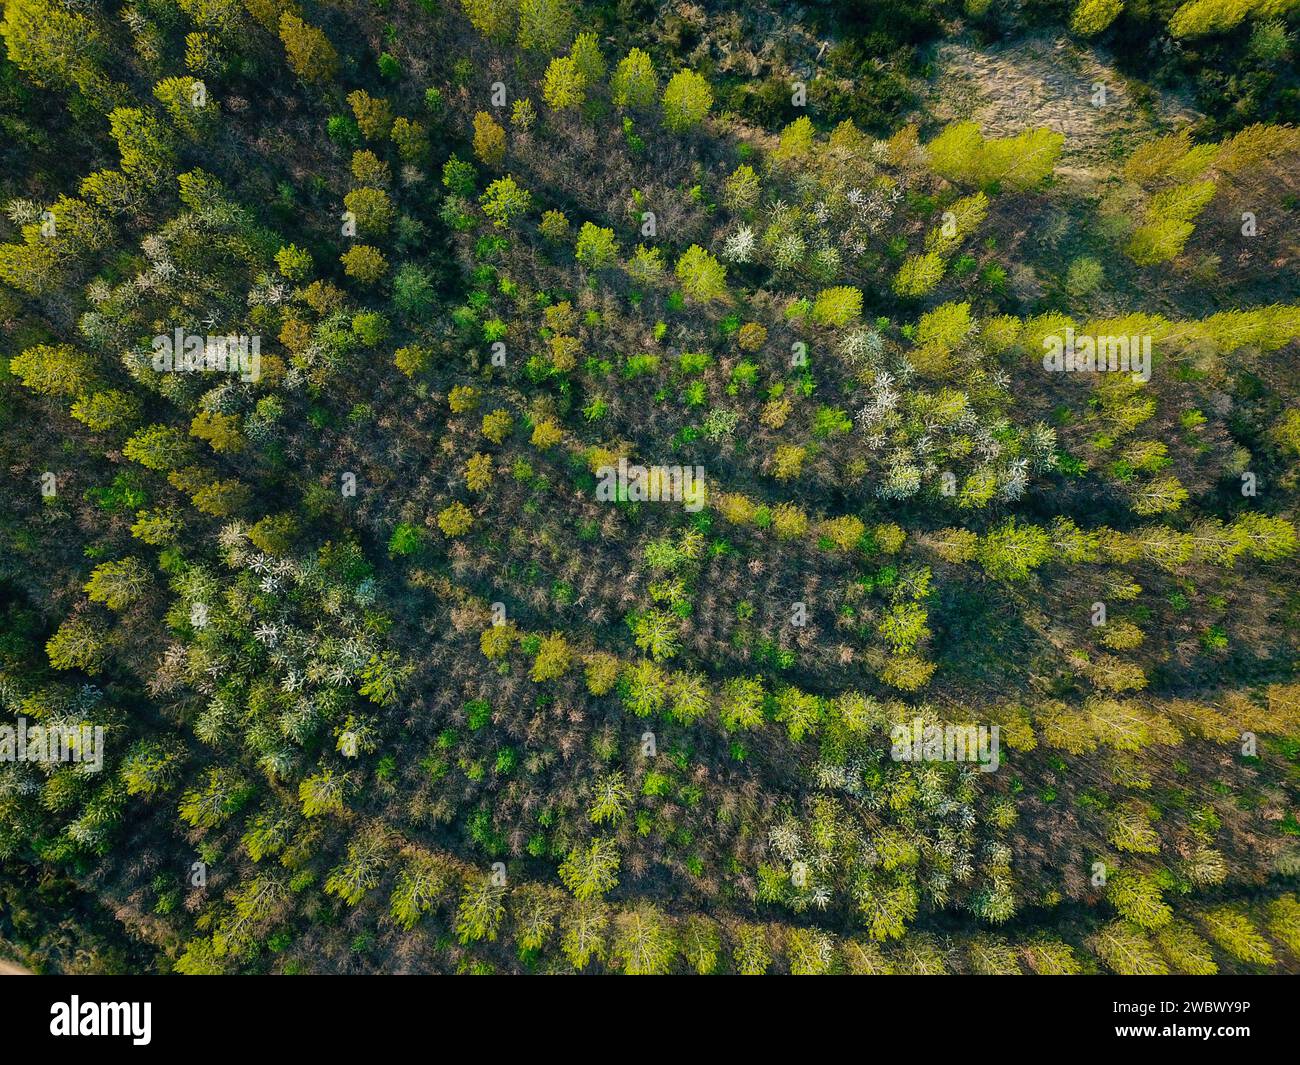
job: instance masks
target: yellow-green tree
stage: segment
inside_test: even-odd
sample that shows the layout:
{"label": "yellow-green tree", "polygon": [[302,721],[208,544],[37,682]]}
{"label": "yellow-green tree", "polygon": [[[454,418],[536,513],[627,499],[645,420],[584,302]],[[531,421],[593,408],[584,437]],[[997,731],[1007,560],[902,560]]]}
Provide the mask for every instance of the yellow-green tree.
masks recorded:
{"label": "yellow-green tree", "polygon": [[713,97],[711,87],[704,77],[691,70],[683,70],[675,74],[666,87],[662,99],[663,119],[665,127],[675,132],[681,132],[699,125],[712,107]]}
{"label": "yellow-green tree", "polygon": [[280,15],[279,34],[286,53],[286,59],[291,69],[306,82],[321,83],[332,79],[338,71],[339,61],[337,53],[323,31],[307,23],[295,14],[287,11]]}

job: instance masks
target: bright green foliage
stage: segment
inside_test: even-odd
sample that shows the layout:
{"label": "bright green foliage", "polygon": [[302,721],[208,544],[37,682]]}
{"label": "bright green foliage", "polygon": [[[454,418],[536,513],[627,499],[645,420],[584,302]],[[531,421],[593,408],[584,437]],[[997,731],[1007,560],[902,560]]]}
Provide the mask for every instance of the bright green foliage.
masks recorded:
{"label": "bright green foliage", "polygon": [[73,405],[70,412],[72,416],[94,431],[104,431],[126,428],[138,421],[142,412],[142,406],[134,395],[116,390],[107,390],[79,398]]}
{"label": "bright green foliage", "polygon": [[340,257],[347,275],[365,285],[373,284],[382,278],[387,271],[387,260],[378,249],[370,245],[358,244],[351,248]]}
{"label": "bright green foliage", "polygon": [[432,353],[426,348],[419,345],[408,345],[396,350],[394,357],[394,362],[398,369],[408,377],[415,377],[427,371],[433,363]]}
{"label": "bright green foliage", "polygon": [[446,893],[450,884],[452,871],[447,863],[433,856],[417,854],[401,869],[390,897],[390,914],[397,924],[408,931],[416,926],[421,919]]}
{"label": "bright green foliage", "polygon": [[1162,900],[1159,888],[1151,877],[1126,871],[1122,871],[1111,876],[1107,885],[1107,898],[1122,917],[1147,930],[1153,930],[1168,924],[1172,916],[1172,910]]}
{"label": "bright green foliage", "polygon": [[611,951],[614,961],[625,975],[661,975],[668,972],[676,949],[672,928],[667,917],[657,908],[647,903],[639,903],[634,907],[619,914],[614,921],[615,931]]}
{"label": "bright green foliage", "polygon": [[498,42],[509,38],[518,24],[519,0],[460,0],[466,15],[478,32]]}
{"label": "bright green foliage", "polygon": [[761,680],[757,678],[732,678],[723,685],[719,714],[724,727],[731,730],[758,728],[764,721],[763,709],[765,696]]}
{"label": "bright green foliage", "polygon": [[275,256],[276,262],[282,274],[289,280],[298,281],[306,280],[311,274],[313,265],[312,258],[309,252],[293,244],[289,244],[279,249]]}
{"label": "bright green foliage", "polygon": [[606,822],[617,824],[626,813],[630,800],[628,789],[621,774],[614,773],[603,776],[595,782],[593,798],[589,810],[589,818],[593,823],[600,824]]}
{"label": "bright green foliage", "polygon": [[860,317],[862,309],[862,292],[858,289],[847,285],[823,290],[818,294],[811,313],[811,319],[819,325],[843,328],[851,324]]}
{"label": "bright green foliage", "polygon": [[1012,518],[981,538],[977,554],[978,562],[992,578],[1002,580],[1023,580],[1052,557],[1053,553],[1050,537],[1039,526],[1018,524]]}
{"label": "bright green foliage", "polygon": [[120,168],[127,176],[158,183],[175,161],[175,148],[170,134],[153,114],[138,108],[115,108],[109,115],[110,131],[121,155]]}
{"label": "bright green foliage", "polygon": [[1188,0],[1175,10],[1169,20],[1169,31],[1175,37],[1194,38],[1213,33],[1225,33],[1236,27],[1252,12],[1274,14],[1280,12],[1280,5],[1264,0]]}
{"label": "bright green foliage", "polygon": [[595,33],[581,33],[574,39],[570,55],[586,85],[596,85],[606,77],[606,66]]}
{"label": "bright green foliage", "polygon": [[1201,923],[1212,940],[1222,949],[1237,960],[1250,965],[1272,965],[1275,960],[1272,948],[1241,909],[1230,906],[1222,906],[1201,914]]}
{"label": "bright green foliage", "polygon": [[1010,138],[985,140],[975,122],[960,122],[949,125],[927,147],[930,164],[937,173],[953,182],[984,187],[996,185],[1006,190],[1017,191],[1033,188],[1050,176],[1063,146],[1065,135],[1046,129],[1034,129]]}
{"label": "bright green foliage", "polygon": [[727,294],[726,269],[713,255],[698,245],[692,245],[679,258],[675,268],[675,273],[684,293],[689,297],[702,303],[708,303],[725,299]]}
{"label": "bright green foliage", "polygon": [[613,265],[617,259],[618,249],[613,230],[609,228],[598,227],[594,223],[586,222],[582,227],[575,243],[575,256],[578,262],[591,269],[599,269]]}
{"label": "bright green foliage", "polygon": [[911,257],[903,263],[893,281],[893,289],[896,294],[903,297],[918,297],[928,294],[942,279],[945,269],[945,264],[941,255],[937,252],[929,252],[924,254]]}
{"label": "bright green foliage", "polygon": [[611,92],[614,103],[620,107],[644,109],[650,107],[658,96],[658,81],[650,55],[638,48],[634,48],[617,64],[611,80]]}
{"label": "bright green foliage", "polygon": [[552,55],[571,40],[573,35],[574,13],[570,0],[520,0],[518,10],[519,17],[516,40],[519,47]]}
{"label": "bright green foliage", "polygon": [[141,598],[151,584],[150,570],[140,559],[128,558],[117,561],[102,563],[94,568],[84,588],[92,601],[102,603],[112,610],[121,612]]}
{"label": "bright green foliage", "polygon": [[73,396],[88,389],[95,377],[95,366],[92,358],[69,344],[39,345],[27,349],[10,361],[9,370],[27,387],[41,394],[59,398]]}
{"label": "bright green foliage", "polygon": [[154,87],[153,95],[162,103],[176,128],[189,140],[198,141],[206,139],[212,135],[218,123],[220,111],[203,82],[189,77],[174,77],[162,80]]}
{"label": "bright green foliage", "polygon": [[1091,37],[1101,33],[1111,25],[1123,9],[1125,0],[1080,0],[1071,17],[1070,25],[1073,32],[1082,36]]}
{"label": "bright green foliage", "polygon": [[72,85],[89,94],[102,95],[108,88],[100,63],[102,45],[99,31],[89,17],[52,0],[13,0],[5,5],[4,20],[0,27],[11,60],[38,85],[61,86]]}
{"label": "bright green foliage", "polygon": [[1176,219],[1163,219],[1155,222],[1137,227],[1134,231],[1125,249],[1128,255],[1138,264],[1144,266],[1153,265],[1176,258],[1182,251],[1194,228],[1192,223]]}
{"label": "bright green foliage", "polygon": [[544,100],[554,110],[559,111],[579,107],[586,99],[586,80],[574,59],[570,57],[557,57],[550,62],[544,76],[542,92]]}
{"label": "bright green foliage", "polygon": [[496,941],[505,913],[504,899],[506,890],[489,875],[480,875],[472,878],[465,884],[456,910],[455,925],[456,936],[462,945],[482,940]]}
{"label": "bright green foliage", "polygon": [[664,125],[671,131],[682,132],[699,125],[714,104],[712,90],[704,77],[691,70],[681,70],[673,76],[665,88],[662,99]]}
{"label": "bright green foliage", "polygon": [[1168,964],[1141,928],[1126,921],[1116,921],[1100,930],[1095,938],[1095,949],[1099,957],[1111,971],[1119,975],[1166,975],[1169,971]]}
{"label": "bright green foliage", "polygon": [[572,651],[564,637],[558,633],[544,638],[541,642],[530,673],[531,678],[538,683],[559,678],[569,671],[572,663]]}
{"label": "bright green foliage", "polygon": [[126,443],[122,451],[125,456],[153,470],[171,470],[185,464],[192,451],[186,435],[179,430],[163,425],[153,425],[137,431]]}
{"label": "bright green foliage", "polygon": [[512,176],[508,175],[491,183],[479,200],[484,212],[497,227],[506,227],[531,209],[532,199],[528,191],[517,184]]}

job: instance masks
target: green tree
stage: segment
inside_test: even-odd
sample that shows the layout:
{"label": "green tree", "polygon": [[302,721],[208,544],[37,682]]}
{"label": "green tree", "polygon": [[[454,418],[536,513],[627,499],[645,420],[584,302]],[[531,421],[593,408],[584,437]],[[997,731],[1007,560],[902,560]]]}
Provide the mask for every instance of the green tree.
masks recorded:
{"label": "green tree", "polygon": [[279,35],[285,49],[287,62],[292,70],[305,81],[312,83],[322,83],[330,80],[336,75],[339,65],[338,55],[324,33],[319,29],[305,22],[295,14],[287,11],[279,16]]}
{"label": "green tree", "polygon": [[946,268],[943,258],[938,252],[929,252],[924,254],[912,256],[903,263],[895,277],[892,286],[895,293],[900,296],[913,298],[922,296],[932,291],[942,278]]}
{"label": "green tree", "polygon": [[1133,232],[1125,248],[1126,253],[1137,265],[1147,266],[1169,261],[1177,257],[1182,251],[1194,229],[1193,223],[1175,218],[1166,218],[1139,226]]}
{"label": "green tree", "polygon": [[387,261],[381,252],[375,247],[359,243],[351,248],[340,257],[347,275],[366,285],[374,284],[380,280],[387,271]]}
{"label": "green tree", "polygon": [[668,918],[655,906],[642,902],[617,914],[614,919],[613,959],[622,969],[625,975],[662,975],[668,973],[677,948],[672,926]]}
{"label": "green tree", "polygon": [[616,66],[611,82],[612,100],[617,107],[645,109],[653,104],[658,94],[658,81],[650,55],[638,48],[634,48]]}
{"label": "green tree", "polygon": [[61,398],[70,397],[89,390],[96,377],[94,360],[87,354],[67,344],[49,345],[42,344],[27,349],[10,360],[9,369],[25,386],[41,394]]}
{"label": "green tree", "polygon": [[392,303],[397,310],[408,317],[419,318],[428,313],[435,303],[437,294],[433,280],[428,271],[415,263],[404,263],[396,272],[393,279]]}
{"label": "green tree", "polygon": [[184,757],[183,752],[156,740],[141,740],[134,745],[123,760],[120,773],[129,795],[155,796],[170,789],[178,782]]}
{"label": "green tree", "polygon": [[741,975],[762,975],[767,972],[772,962],[771,949],[766,928],[759,924],[741,924],[735,930],[735,943],[733,951],[733,960],[737,973]]}
{"label": "green tree", "polygon": [[185,433],[178,429],[163,425],[152,425],[139,430],[128,439],[123,448],[123,454],[128,458],[154,470],[174,470],[186,464],[193,452]]}
{"label": "green tree", "polygon": [[495,226],[504,228],[531,209],[532,198],[528,190],[518,185],[512,176],[508,175],[491,183],[480,199],[480,205]]}
{"label": "green tree", "polygon": [[520,0],[518,10],[518,23],[516,42],[520,48],[552,55],[571,40],[573,35],[574,15],[571,0]]}
{"label": "green tree", "polygon": [[811,318],[817,324],[825,326],[842,327],[848,326],[860,318],[862,307],[862,292],[858,289],[847,285],[823,290],[818,295],[811,311]]}
{"label": "green tree", "polygon": [[574,40],[570,51],[570,55],[587,85],[594,85],[602,81],[606,75],[606,65],[595,33],[586,32],[578,35]]}
{"label": "green tree", "polygon": [[157,82],[152,93],[163,105],[177,130],[187,139],[193,141],[203,141],[212,136],[218,125],[220,112],[214,100],[210,98],[205,83],[190,77],[173,77]]}
{"label": "green tree", "polygon": [[1202,913],[1200,920],[1213,941],[1235,959],[1248,964],[1262,966],[1271,966],[1275,964],[1275,959],[1271,946],[1260,934],[1241,907],[1222,906]]}
{"label": "green tree", "polygon": [[751,729],[761,726],[764,720],[763,711],[765,696],[761,678],[732,678],[724,683],[719,711],[722,724],[729,732],[741,729]]}
{"label": "green tree", "polygon": [[606,822],[617,824],[625,815],[630,802],[630,797],[626,783],[622,773],[615,772],[602,775],[597,779],[593,788],[593,797],[588,811],[589,820],[597,825]]}
{"label": "green tree", "polygon": [[385,98],[372,96],[364,90],[355,90],[347,95],[347,100],[356,120],[357,126],[365,137],[370,140],[383,140],[389,136],[393,122],[392,107]]}
{"label": "green tree", "polygon": [[1168,924],[1172,918],[1172,910],[1162,899],[1159,887],[1152,877],[1127,871],[1120,871],[1110,877],[1107,884],[1107,897],[1122,917],[1147,930],[1153,930]]}
{"label": "green tree", "polygon": [[[473,146],[476,157],[487,166],[497,167],[505,160],[506,140],[504,128],[487,112],[480,111],[475,114],[474,123]],[[447,182],[447,173],[444,169],[444,182]],[[449,159],[448,166],[453,162]]]}
{"label": "green tree", "polygon": [[574,59],[570,57],[558,57],[550,61],[544,76],[542,90],[543,99],[553,110],[560,111],[578,107],[582,105],[586,97],[586,81]]}
{"label": "green tree", "polygon": [[350,906],[355,906],[379,883],[388,859],[386,843],[381,833],[369,831],[363,835],[349,842],[345,859],[331,871],[324,884],[325,893],[337,896]]}
{"label": "green tree", "polygon": [[74,87],[96,99],[104,99],[110,89],[100,67],[103,51],[101,34],[92,19],[51,0],[10,0],[5,5],[3,22],[0,29],[5,39],[10,60],[38,85],[45,87]]}
{"label": "green tree", "polygon": [[632,621],[631,627],[637,646],[648,653],[658,662],[673,657],[680,648],[679,624],[673,615],[661,610],[651,609],[638,613]]}
{"label": "green tree", "polygon": [[301,532],[301,526],[297,516],[292,511],[285,511],[263,517],[248,530],[249,540],[261,551],[267,554],[278,556],[287,556],[292,550],[294,544]]}
{"label": "green tree", "polygon": [[381,189],[368,187],[353,190],[344,196],[344,208],[355,216],[358,233],[363,236],[371,237],[386,235],[392,226],[396,212],[392,202],[386,192]]}
{"label": "green tree", "polygon": [[409,930],[415,927],[424,914],[436,906],[445,895],[452,882],[453,870],[447,861],[435,855],[416,853],[407,860],[398,875],[390,898],[390,914],[399,927]]}
{"label": "green tree", "polygon": [[327,768],[316,774],[304,778],[300,783],[298,793],[303,815],[309,818],[327,814],[342,814],[345,808],[344,801],[346,792],[347,780],[343,775]]}
{"label": "green tree", "polygon": [[1125,0],[1079,0],[1071,18],[1071,30],[1077,34],[1087,37],[1096,36],[1109,27],[1123,10]]}
{"label": "green tree", "polygon": [[1022,580],[1053,556],[1052,540],[1045,530],[1030,524],[1017,524],[1014,518],[1009,520],[981,538],[976,557],[989,576],[1001,580]]}
{"label": "green tree", "polygon": [[927,147],[930,164],[937,174],[955,183],[988,186],[997,185],[1012,191],[1023,191],[1037,186],[1051,174],[1064,143],[1064,135],[1047,129],[1033,129],[1012,137],[986,140],[974,121],[951,123]]}
{"label": "green tree", "polygon": [[679,258],[675,268],[675,274],[686,295],[702,303],[724,300],[727,296],[726,269],[713,255],[698,245],[693,244]]}
{"label": "green tree", "polygon": [[94,431],[105,431],[124,428],[136,423],[142,415],[142,405],[135,396],[118,390],[106,390],[79,398],[71,408],[71,415]]}
{"label": "green tree", "polygon": [[275,258],[280,271],[288,280],[297,281],[305,280],[310,277],[313,265],[312,258],[309,252],[293,244],[280,247],[276,254]]}
{"label": "green tree", "polygon": [[94,674],[101,668],[108,653],[108,633],[101,625],[88,618],[68,618],[62,622],[56,632],[46,643],[46,651],[51,667],[61,670],[77,669]]}
{"label": "green tree", "polygon": [[397,368],[408,377],[414,378],[427,372],[433,364],[433,355],[429,349],[420,345],[407,345],[397,350],[394,356],[394,361]]}
{"label": "green tree", "polygon": [[171,136],[159,120],[153,114],[138,108],[126,108],[118,107],[109,114],[110,131],[119,148],[122,171],[129,176],[138,177],[156,183],[161,182],[163,175],[173,167],[175,162],[175,149]]}
{"label": "green tree", "polygon": [[713,103],[713,94],[706,79],[693,71],[681,70],[670,80],[663,93],[662,102],[664,125],[671,131],[682,132],[697,126],[708,113]]}
{"label": "green tree", "polygon": [[538,683],[560,678],[568,671],[572,663],[572,652],[563,634],[555,633],[541,639],[530,674],[532,680]]}
{"label": "green tree", "polygon": [[126,558],[120,560],[102,563],[94,568],[85,587],[90,599],[103,604],[115,612],[124,610],[142,597],[151,585],[151,575],[147,566],[137,558]]}
{"label": "green tree", "polygon": [[497,42],[503,42],[509,39],[518,22],[518,0],[461,0],[461,5],[474,28],[481,34]]}
{"label": "green tree", "polygon": [[567,960],[579,971],[585,968],[592,959],[604,960],[606,948],[606,933],[609,922],[609,911],[607,906],[597,898],[580,901],[566,910],[561,919],[562,934],[561,949]]}
{"label": "green tree", "polygon": [[600,269],[613,265],[617,258],[618,250],[613,229],[599,227],[588,221],[581,228],[575,244],[575,258],[581,263],[591,269]]}
{"label": "green tree", "polygon": [[505,887],[495,882],[492,876],[484,874],[472,876],[466,880],[456,911],[455,926],[456,935],[462,945],[483,940],[495,941],[505,914]]}
{"label": "green tree", "polygon": [[559,875],[566,888],[579,900],[597,899],[617,886],[620,857],[616,845],[612,839],[602,838],[591,841],[590,845],[573,847],[559,869]]}

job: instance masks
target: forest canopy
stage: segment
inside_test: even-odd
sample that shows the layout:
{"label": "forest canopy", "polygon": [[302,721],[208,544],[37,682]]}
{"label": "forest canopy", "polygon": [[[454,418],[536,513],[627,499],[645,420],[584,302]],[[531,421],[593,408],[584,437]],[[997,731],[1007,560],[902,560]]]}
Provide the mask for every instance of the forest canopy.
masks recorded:
{"label": "forest canopy", "polygon": [[0,958],[49,973],[1195,974],[1300,972],[1300,543],[1300,138],[1295,3],[919,0],[887,4],[583,4],[573,0],[3,0],[0,110]]}

